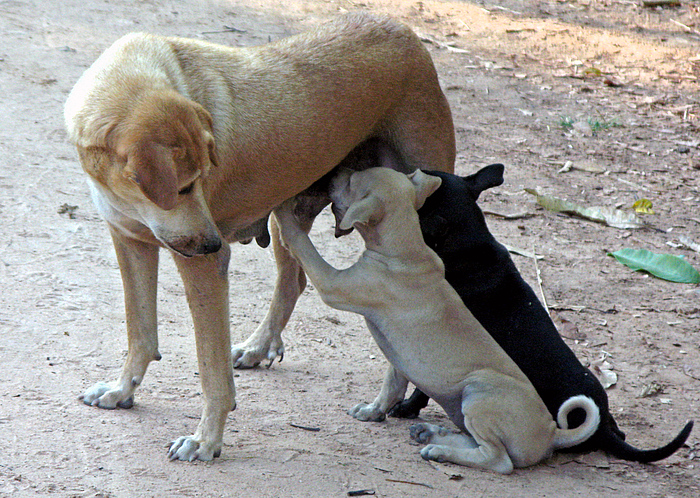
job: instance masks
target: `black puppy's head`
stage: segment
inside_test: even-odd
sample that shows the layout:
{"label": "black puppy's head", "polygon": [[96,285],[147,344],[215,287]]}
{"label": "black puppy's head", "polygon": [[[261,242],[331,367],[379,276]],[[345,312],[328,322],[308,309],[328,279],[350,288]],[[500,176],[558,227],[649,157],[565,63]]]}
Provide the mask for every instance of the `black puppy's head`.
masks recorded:
{"label": "black puppy's head", "polygon": [[439,189],[429,197],[419,212],[421,228],[426,244],[443,257],[451,251],[462,253],[466,248],[494,242],[493,237],[488,230],[483,214],[476,202],[482,191],[503,184],[504,165],[494,164],[485,167],[471,175],[463,177],[447,173],[432,171],[425,172],[440,177],[443,181]]}

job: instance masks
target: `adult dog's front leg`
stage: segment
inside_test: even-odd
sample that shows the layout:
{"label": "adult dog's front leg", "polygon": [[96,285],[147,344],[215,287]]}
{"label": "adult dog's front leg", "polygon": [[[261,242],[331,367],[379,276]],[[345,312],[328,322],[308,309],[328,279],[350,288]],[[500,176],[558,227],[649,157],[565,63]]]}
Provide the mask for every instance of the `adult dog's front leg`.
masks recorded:
{"label": "adult dog's front leg", "polygon": [[235,390],[233,378],[230,348],[228,288],[228,265],[230,257],[230,247],[225,242],[221,249],[215,254],[187,258],[178,255],[174,256],[184,284],[194,324],[199,369],[204,401],[203,414],[194,435],[177,438],[169,450],[169,458],[192,461],[196,459],[209,460],[220,455],[222,445],[223,429],[228,413],[235,408]]}
{"label": "adult dog's front leg", "polygon": [[395,405],[403,399],[408,385],[408,379],[390,364],[387,370],[380,393],[371,404],[360,403],[347,412],[355,418],[362,421],[383,421],[386,417],[387,412]]}
{"label": "adult dog's front leg", "polygon": [[84,403],[106,409],[133,407],[133,393],[142,381],[149,363],[154,360],[159,360],[157,329],[156,306],[158,259],[158,247],[129,238],[114,228],[110,227],[112,237],[122,277],[125,299],[126,322],[128,338],[128,353],[119,380],[112,382],[98,382],[79,397]]}
{"label": "adult dog's front leg", "polygon": [[[306,286],[306,279],[304,271],[285,245],[282,243],[278,224],[276,218],[271,217],[271,235],[274,254],[277,267],[277,279],[270,306],[263,321],[251,336],[245,341],[233,346],[232,353],[234,368],[253,368],[265,360],[269,361],[268,368],[278,356],[281,362],[284,355],[284,347],[281,334],[291,315],[298,299]],[[309,232],[313,221],[309,219],[304,222],[303,230]]]}

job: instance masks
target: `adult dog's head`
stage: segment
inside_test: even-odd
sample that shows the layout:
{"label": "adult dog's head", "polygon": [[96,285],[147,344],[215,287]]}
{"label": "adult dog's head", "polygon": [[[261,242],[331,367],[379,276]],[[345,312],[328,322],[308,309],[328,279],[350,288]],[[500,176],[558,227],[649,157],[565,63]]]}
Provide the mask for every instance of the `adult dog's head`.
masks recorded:
{"label": "adult dog's head", "polygon": [[108,221],[114,222],[116,218],[125,217],[145,225],[159,241],[167,247],[185,256],[205,254],[218,251],[222,243],[203,194],[202,183],[212,166],[217,166],[211,116],[202,106],[169,89],[141,91],[114,101],[87,102],[78,117],[90,115],[91,119],[73,131],[83,167],[93,180],[94,192],[99,196],[98,207],[103,204],[102,214],[108,211],[113,215],[106,214]]}

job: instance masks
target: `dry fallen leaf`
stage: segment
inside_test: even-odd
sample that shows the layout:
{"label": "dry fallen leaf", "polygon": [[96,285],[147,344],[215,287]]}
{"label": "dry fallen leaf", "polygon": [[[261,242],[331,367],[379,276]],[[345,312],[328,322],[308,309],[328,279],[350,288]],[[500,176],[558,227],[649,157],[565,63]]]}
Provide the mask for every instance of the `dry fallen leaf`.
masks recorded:
{"label": "dry fallen leaf", "polygon": [[626,229],[635,229],[645,226],[644,222],[637,216],[633,213],[614,208],[603,206],[597,206],[585,207],[563,199],[541,193],[538,188],[534,189],[526,188],[525,191],[536,196],[538,204],[549,210],[569,214],[573,214],[595,222],[603,223],[615,228]]}
{"label": "dry fallen leaf", "polygon": [[654,211],[652,209],[652,201],[645,198],[637,199],[633,204],[632,208],[638,213],[645,214],[654,214]]}
{"label": "dry fallen leaf", "polygon": [[590,368],[598,378],[605,389],[609,388],[617,383],[618,378],[616,373],[612,371],[612,365],[607,361],[608,353],[603,351],[598,359],[591,362]]}
{"label": "dry fallen leaf", "polygon": [[690,239],[684,236],[679,236],[679,240],[683,246],[687,247],[692,250],[696,252],[700,253],[700,244],[696,243]]}
{"label": "dry fallen leaf", "polygon": [[653,381],[648,384],[644,385],[639,395],[640,398],[651,397],[660,394],[664,392],[664,386],[655,381]]}

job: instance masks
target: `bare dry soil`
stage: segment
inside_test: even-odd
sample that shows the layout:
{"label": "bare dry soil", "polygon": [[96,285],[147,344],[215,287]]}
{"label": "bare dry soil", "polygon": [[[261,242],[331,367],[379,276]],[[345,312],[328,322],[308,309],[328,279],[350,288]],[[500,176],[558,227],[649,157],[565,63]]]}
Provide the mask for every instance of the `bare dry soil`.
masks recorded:
{"label": "bare dry soil", "polygon": [[[633,444],[646,449],[667,442],[700,407],[700,293],[697,286],[670,283],[627,269],[605,254],[627,246],[681,255],[700,268],[700,255],[689,247],[700,240],[700,136],[699,131],[700,3],[689,0],[671,8],[646,8],[637,0],[506,1],[296,0],[145,0],[114,2],[103,0],[0,0],[0,156],[0,214],[3,226],[0,242],[0,496],[131,497],[172,496],[333,497],[364,489],[385,497],[462,496],[538,496],[695,497],[700,495],[700,445],[696,431],[676,456],[649,466],[621,461],[600,454],[558,455],[541,465],[506,476],[423,461],[408,436],[409,421],[390,419],[382,423],[360,423],[344,412],[357,402],[374,398],[386,364],[360,319],[325,307],[311,287],[305,292],[285,333],[286,355],[282,364],[236,373],[238,409],[229,416],[222,456],[212,463],[171,463],[166,458],[167,445],[174,437],[192,432],[199,420],[200,392],[191,324],[181,285],[169,257],[163,257],[158,300],[162,361],[152,365],[131,410],[104,411],[84,406],[76,398],[88,385],[117,376],[126,348],[121,282],[107,231],[90,201],[82,172],[62,126],[62,103],[82,71],[117,37],[134,30],[191,37],[237,46],[258,44],[290,35],[349,9],[389,13],[419,31],[431,51],[454,114],[458,145],[457,172],[465,174],[494,161],[507,164],[505,185],[484,194],[480,204],[488,211],[516,218],[488,215],[489,227],[503,243],[544,257],[514,255],[515,263],[546,302],[565,339],[585,364],[597,365],[604,356],[618,380],[609,390],[613,413]],[[234,247],[231,269],[232,341],[243,341],[264,315],[275,277],[271,252],[251,245]],[[533,188],[586,205],[630,208],[638,198],[652,201],[655,214],[645,216],[649,229],[623,230],[543,210],[523,188]],[[357,238],[334,240],[330,215],[322,214],[312,235],[324,254],[337,266],[349,266],[361,248]],[[422,414],[427,421],[448,422],[433,403]]]}

